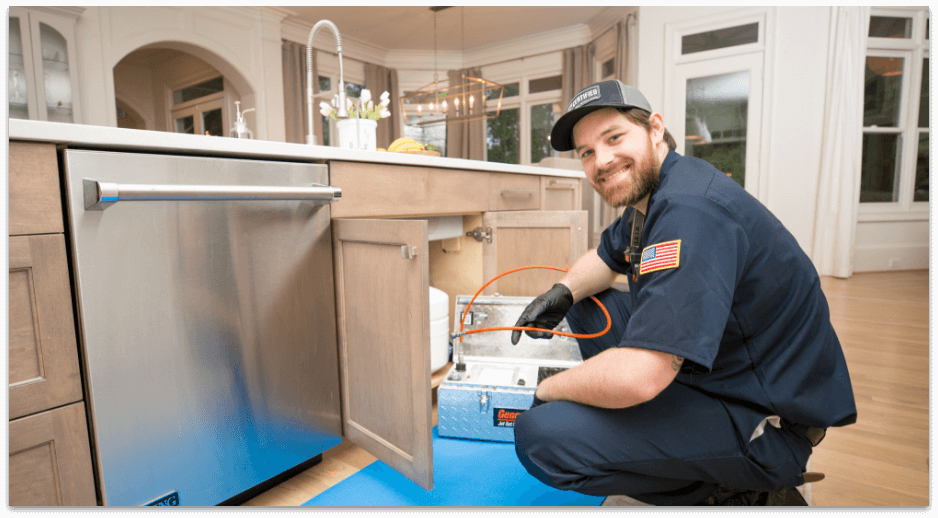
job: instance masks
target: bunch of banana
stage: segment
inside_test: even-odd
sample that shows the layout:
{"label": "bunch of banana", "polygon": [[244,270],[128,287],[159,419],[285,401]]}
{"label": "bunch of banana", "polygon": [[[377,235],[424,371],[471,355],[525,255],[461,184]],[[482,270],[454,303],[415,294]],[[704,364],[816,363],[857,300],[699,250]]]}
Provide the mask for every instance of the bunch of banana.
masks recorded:
{"label": "bunch of banana", "polygon": [[421,151],[425,150],[425,147],[411,138],[403,137],[397,139],[388,146],[388,151],[393,152],[408,152]]}

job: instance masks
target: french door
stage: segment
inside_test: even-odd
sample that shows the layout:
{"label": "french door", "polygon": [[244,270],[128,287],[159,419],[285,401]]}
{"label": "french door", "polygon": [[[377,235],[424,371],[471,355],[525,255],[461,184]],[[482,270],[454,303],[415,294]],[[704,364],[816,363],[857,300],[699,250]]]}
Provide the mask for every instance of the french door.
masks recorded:
{"label": "french door", "polygon": [[763,52],[754,52],[675,65],[674,86],[668,127],[677,142],[678,152],[706,160],[735,180],[754,196],[759,197],[763,99]]}

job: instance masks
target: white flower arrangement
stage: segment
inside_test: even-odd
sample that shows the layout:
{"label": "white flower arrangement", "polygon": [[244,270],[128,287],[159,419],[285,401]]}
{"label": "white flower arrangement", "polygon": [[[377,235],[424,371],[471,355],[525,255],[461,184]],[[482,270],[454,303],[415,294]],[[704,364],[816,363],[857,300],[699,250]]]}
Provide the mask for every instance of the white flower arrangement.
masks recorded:
{"label": "white flower arrangement", "polygon": [[[347,110],[350,118],[358,118],[376,120],[387,117],[392,113],[387,108],[390,102],[389,92],[385,91],[380,98],[381,102],[377,105],[372,102],[371,93],[368,89],[363,89],[357,104],[350,99],[347,99]],[[339,101],[337,96],[333,98],[332,103],[320,102],[321,115],[331,117],[338,122],[337,111],[335,104]]]}

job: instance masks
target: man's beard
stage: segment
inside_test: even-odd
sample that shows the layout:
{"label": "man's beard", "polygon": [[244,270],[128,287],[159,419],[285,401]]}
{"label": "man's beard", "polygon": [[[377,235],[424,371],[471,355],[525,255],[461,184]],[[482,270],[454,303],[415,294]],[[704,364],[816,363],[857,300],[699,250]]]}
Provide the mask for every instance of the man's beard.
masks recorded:
{"label": "man's beard", "polygon": [[620,194],[609,189],[603,189],[603,184],[598,182],[597,191],[605,202],[615,208],[631,206],[639,201],[652,192],[658,183],[660,174],[660,162],[652,146],[645,161],[641,164],[636,163],[628,181],[631,188],[627,192]]}

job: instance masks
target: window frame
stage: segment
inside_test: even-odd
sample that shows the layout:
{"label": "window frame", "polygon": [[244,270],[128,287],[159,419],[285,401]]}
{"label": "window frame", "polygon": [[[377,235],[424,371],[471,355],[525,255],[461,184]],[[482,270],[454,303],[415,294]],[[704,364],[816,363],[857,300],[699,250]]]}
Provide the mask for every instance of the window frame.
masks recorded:
{"label": "window frame", "polygon": [[[512,109],[519,109],[519,165],[538,165],[531,162],[532,143],[530,138],[532,127],[531,110],[534,106],[553,103],[557,106],[561,103],[562,89],[550,90],[533,94],[529,93],[530,83],[533,80],[562,75],[561,55],[558,51],[555,56],[538,56],[549,59],[554,57],[557,64],[526,64],[525,59],[521,59],[499,64],[490,68],[495,69],[490,72],[489,67],[483,67],[482,75],[487,79],[503,85],[518,83],[519,93],[516,97],[502,97],[501,110]],[[488,161],[488,146],[485,145],[485,160]],[[503,73],[499,74],[497,69],[501,69]]]}
{"label": "window frame", "polygon": [[928,16],[927,8],[916,7],[912,8],[871,8],[871,16],[882,16],[912,18],[912,38],[892,38],[868,37],[864,57],[898,57],[904,60],[898,125],[894,127],[862,126],[862,134],[898,134],[900,139],[897,173],[898,177],[897,202],[858,202],[858,222],[912,221],[929,220],[929,201],[914,201],[915,178],[920,134],[930,134],[930,128],[918,126],[924,58],[929,59],[929,39],[925,39],[925,29]]}

